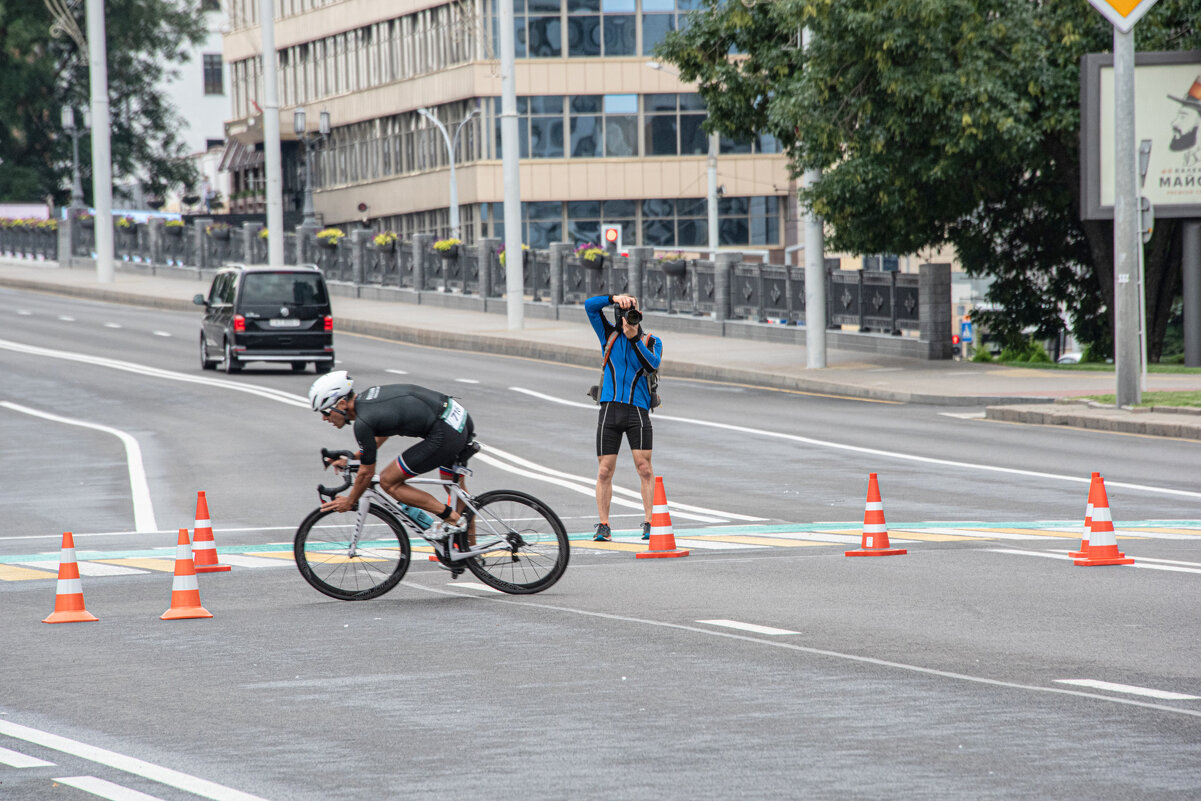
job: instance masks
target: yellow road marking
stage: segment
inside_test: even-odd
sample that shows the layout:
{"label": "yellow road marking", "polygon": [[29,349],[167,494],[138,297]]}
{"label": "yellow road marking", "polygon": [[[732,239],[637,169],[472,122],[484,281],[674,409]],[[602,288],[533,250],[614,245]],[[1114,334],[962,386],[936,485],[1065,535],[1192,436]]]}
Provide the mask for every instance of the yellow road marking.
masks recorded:
{"label": "yellow road marking", "polygon": [[293,561],[294,557],[293,551],[288,551],[247,552],[247,555]]}
{"label": "yellow road marking", "polygon": [[973,531],[979,531],[986,534],[990,532],[1006,533],[1024,535],[1054,537],[1070,539],[1078,539],[1082,536],[1080,532],[1066,532],[1037,529],[1003,528],[965,528],[962,530]]}
{"label": "yellow road marking", "polygon": [[88,560],[101,563],[141,568],[148,570],[163,572],[174,572],[175,566],[175,562],[174,558],[169,559],[149,558],[119,558],[117,559],[104,559]]}
{"label": "yellow road marking", "polygon": [[581,542],[572,541],[570,544],[572,548],[583,548],[618,551],[635,552],[643,551],[647,549],[646,545],[616,542],[585,541]]}
{"label": "yellow road marking", "polygon": [[725,536],[719,535],[683,536],[684,539],[693,540],[706,540],[729,543],[778,547],[828,546],[842,543],[804,541],[755,536],[735,535]]}
{"label": "yellow road marking", "polygon": [[908,539],[920,541],[939,542],[978,541],[983,538],[977,537],[942,534],[933,534],[897,529],[888,531],[889,536],[904,539]]}
{"label": "yellow road marking", "polygon": [[1162,527],[1137,527],[1119,526],[1123,529],[1129,531],[1139,531],[1151,533],[1165,533],[1189,535],[1201,536],[1201,530],[1193,529]]}
{"label": "yellow road marking", "polygon": [[34,569],[3,564],[0,564],[0,581],[17,581],[41,579],[52,579],[57,578],[57,573]]}

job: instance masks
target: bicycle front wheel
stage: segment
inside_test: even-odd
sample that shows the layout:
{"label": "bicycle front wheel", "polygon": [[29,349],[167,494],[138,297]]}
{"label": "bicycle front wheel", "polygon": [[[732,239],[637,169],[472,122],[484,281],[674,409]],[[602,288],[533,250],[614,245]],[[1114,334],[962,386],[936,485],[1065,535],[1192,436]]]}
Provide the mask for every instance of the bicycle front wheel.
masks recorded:
{"label": "bicycle front wheel", "polygon": [[503,540],[495,549],[466,561],[466,565],[479,580],[494,588],[510,594],[526,594],[539,592],[552,586],[562,575],[568,564],[570,552],[566,531],[557,514],[537,498],[517,491],[499,490],[484,493],[474,500],[473,534],[460,534],[459,548],[473,548],[472,540],[482,544],[497,538]]}
{"label": "bicycle front wheel", "polygon": [[295,535],[294,557],[301,574],[311,586],[328,596],[342,600],[367,600],[382,595],[400,583],[410,564],[410,543],[403,525],[390,514],[372,505],[357,544],[351,547],[357,520],[357,512],[340,513],[316,509],[302,522]]}

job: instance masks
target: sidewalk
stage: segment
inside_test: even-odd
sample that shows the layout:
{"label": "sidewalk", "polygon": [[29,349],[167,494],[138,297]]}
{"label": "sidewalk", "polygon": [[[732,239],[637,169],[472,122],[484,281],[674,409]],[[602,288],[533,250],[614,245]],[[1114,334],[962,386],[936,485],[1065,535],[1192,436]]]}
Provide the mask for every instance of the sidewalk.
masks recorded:
{"label": "sidewalk", "polygon": [[[1051,402],[1083,395],[1115,392],[1114,373],[1034,369],[956,361],[934,362],[843,350],[827,350],[827,368],[808,369],[805,346],[737,337],[664,331],[663,376],[721,381],[829,395],[964,407],[989,407],[987,417],[1015,422],[1053,424],[1201,440],[1201,414],[1122,410]],[[599,364],[599,347],[580,307],[561,307],[558,319],[549,319],[546,305],[526,303],[523,329],[509,331],[504,301],[489,301],[487,312],[449,308],[413,293],[402,302],[373,300],[337,294],[353,288],[334,287],[332,305],[337,330],[433,346],[518,356],[583,365]],[[98,284],[94,270],[59,268],[55,263],[0,259],[0,286],[159,308],[197,312],[191,297],[208,290],[208,281],[152,276],[118,263],[113,283]],[[1150,374],[1147,390],[1201,390],[1201,374]],[[643,327],[654,333],[658,313],[648,313]]]}

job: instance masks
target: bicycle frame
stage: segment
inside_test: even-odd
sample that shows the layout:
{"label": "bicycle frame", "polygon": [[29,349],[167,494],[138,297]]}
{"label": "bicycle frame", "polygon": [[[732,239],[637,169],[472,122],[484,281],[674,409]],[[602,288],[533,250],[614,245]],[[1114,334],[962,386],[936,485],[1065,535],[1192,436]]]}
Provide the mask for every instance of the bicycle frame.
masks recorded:
{"label": "bicycle frame", "polygon": [[[401,523],[412,539],[414,535],[430,544],[441,558],[453,563],[467,560],[501,548],[512,550],[512,545],[503,533],[492,531],[487,542],[480,544],[477,531],[477,544],[465,551],[461,551],[449,548],[449,539],[443,540],[427,538],[419,526],[404,513],[399,502],[380,489],[377,476],[371,486],[359,499],[355,528],[350,541],[349,556],[355,556],[360,539],[372,505],[384,511]],[[406,483],[410,485],[438,486],[446,489],[453,505],[462,504],[465,512],[469,509],[475,524],[486,523],[479,515],[472,496],[455,481],[429,478],[411,478]]]}

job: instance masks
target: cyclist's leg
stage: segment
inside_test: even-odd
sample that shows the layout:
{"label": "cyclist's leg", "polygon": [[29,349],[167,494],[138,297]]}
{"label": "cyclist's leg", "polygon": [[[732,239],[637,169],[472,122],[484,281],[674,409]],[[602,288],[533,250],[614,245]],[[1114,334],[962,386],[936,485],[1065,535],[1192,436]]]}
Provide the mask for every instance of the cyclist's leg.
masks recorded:
{"label": "cyclist's leg", "polygon": [[[402,503],[430,512],[441,517],[446,510],[447,504],[420,488],[407,484],[408,479],[437,468],[447,460],[446,455],[448,451],[453,457],[462,447],[462,435],[440,420],[427,437],[406,450],[395,460],[389,463],[380,476],[380,487]],[[458,512],[451,508],[447,521],[457,524],[459,517]]]}

